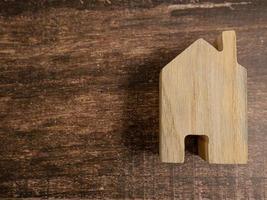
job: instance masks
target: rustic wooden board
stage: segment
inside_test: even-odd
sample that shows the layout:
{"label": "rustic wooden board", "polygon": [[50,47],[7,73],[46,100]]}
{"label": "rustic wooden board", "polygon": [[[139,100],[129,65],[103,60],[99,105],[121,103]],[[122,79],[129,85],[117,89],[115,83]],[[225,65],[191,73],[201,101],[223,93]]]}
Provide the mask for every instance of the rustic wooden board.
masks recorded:
{"label": "rustic wooden board", "polygon": [[[51,1],[43,0],[38,2],[32,1],[4,1],[0,3],[0,142],[0,197],[36,197],[49,198],[55,197],[101,199],[127,198],[162,199],[197,199],[201,198],[214,199],[266,199],[267,195],[267,123],[266,119],[267,97],[267,3],[263,0],[247,2],[237,1],[233,4],[218,0],[214,0],[203,6],[185,1],[180,6],[174,5],[175,0],[166,2],[158,1],[89,1]],[[158,86],[160,69],[195,40],[201,37],[210,42],[222,31],[233,28],[237,32],[238,62],[248,70],[248,136],[249,160],[247,165],[210,165],[194,154],[194,139],[189,140],[184,164],[166,164],[160,162],[158,152],[159,141],[158,132],[159,101]]]}

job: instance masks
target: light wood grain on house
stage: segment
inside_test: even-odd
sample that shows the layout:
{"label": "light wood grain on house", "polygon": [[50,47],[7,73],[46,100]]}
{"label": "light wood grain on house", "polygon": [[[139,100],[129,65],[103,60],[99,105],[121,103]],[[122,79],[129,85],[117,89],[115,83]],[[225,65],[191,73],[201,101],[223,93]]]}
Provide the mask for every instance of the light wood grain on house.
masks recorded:
{"label": "light wood grain on house", "polygon": [[234,31],[225,31],[216,41],[216,48],[204,40],[200,39],[196,41],[162,69],[160,77],[160,157],[163,162],[169,162],[180,163],[184,162],[184,155],[185,149],[184,140],[187,135],[199,135],[198,147],[199,155],[210,163],[229,164],[241,164],[246,163],[248,158],[247,137],[247,101],[246,80],[247,74],[245,68],[238,64],[237,60],[236,45],[236,36]]}

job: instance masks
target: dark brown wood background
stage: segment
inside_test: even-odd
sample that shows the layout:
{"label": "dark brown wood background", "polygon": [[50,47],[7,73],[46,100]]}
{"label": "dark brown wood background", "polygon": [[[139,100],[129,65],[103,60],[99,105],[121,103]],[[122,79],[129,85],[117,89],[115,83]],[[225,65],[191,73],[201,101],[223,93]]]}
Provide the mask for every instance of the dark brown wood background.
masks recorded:
{"label": "dark brown wood background", "polygon": [[[201,8],[204,1],[192,0],[163,1],[159,0],[77,0],[65,1],[52,0],[30,1],[9,0],[0,2],[0,151],[0,197],[19,197],[111,199],[232,199],[267,199],[267,30],[267,0],[235,0],[234,4],[220,0],[211,0]],[[224,30],[236,29],[239,63],[248,69],[248,101],[249,161],[247,165],[209,165],[193,152],[194,139],[189,141],[185,164],[164,164],[159,162],[158,145],[158,79],[160,69],[195,40],[201,37],[211,42]]]}

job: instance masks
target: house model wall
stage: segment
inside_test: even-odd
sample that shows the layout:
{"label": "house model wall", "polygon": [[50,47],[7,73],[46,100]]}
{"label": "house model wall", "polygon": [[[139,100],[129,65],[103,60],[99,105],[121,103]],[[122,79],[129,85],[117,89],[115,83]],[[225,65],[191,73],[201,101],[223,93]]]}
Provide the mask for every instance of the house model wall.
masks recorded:
{"label": "house model wall", "polygon": [[246,163],[248,158],[247,115],[247,97],[246,80],[247,74],[246,69],[237,63],[236,36],[234,31],[225,31],[216,41],[216,48],[201,38],[196,41],[168,64],[162,70],[160,76],[160,157],[163,162],[181,163],[184,162],[185,148],[185,144],[184,140],[187,135],[199,135],[198,147],[199,155],[210,163],[227,164],[241,164]]}

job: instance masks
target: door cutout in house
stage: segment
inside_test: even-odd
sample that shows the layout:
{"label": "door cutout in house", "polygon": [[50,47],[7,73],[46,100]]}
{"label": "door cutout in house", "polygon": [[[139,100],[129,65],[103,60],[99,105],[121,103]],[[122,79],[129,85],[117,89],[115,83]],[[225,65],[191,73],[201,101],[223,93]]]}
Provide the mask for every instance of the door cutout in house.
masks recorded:
{"label": "door cutout in house", "polygon": [[203,159],[207,161],[208,161],[208,150],[209,140],[208,136],[204,135],[187,135],[185,138],[185,151],[187,151],[191,153],[191,154],[198,155]]}

